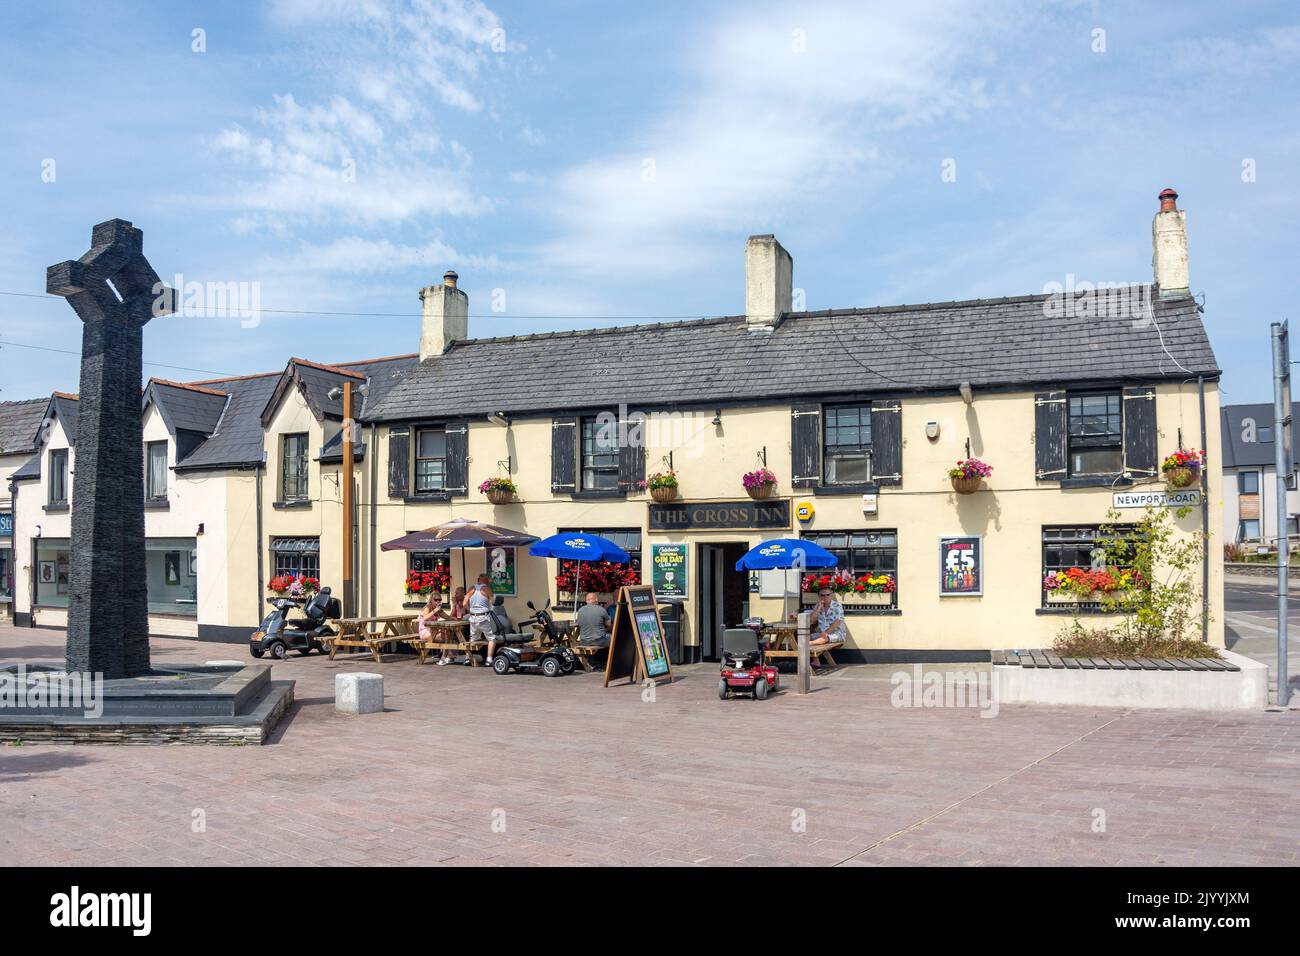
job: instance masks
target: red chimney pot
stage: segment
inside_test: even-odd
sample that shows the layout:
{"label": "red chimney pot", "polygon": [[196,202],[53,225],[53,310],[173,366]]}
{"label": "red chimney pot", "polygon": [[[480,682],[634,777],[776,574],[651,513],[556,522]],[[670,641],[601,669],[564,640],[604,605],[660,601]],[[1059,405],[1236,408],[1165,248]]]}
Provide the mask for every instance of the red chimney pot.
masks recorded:
{"label": "red chimney pot", "polygon": [[1177,211],[1176,201],[1179,195],[1174,189],[1166,187],[1158,195],[1160,202],[1160,212]]}

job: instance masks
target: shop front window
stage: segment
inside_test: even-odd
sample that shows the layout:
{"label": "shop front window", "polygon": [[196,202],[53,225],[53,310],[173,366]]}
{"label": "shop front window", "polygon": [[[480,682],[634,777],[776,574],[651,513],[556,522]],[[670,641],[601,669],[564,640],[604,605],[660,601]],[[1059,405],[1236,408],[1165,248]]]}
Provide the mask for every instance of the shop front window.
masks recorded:
{"label": "shop front window", "polygon": [[145,541],[147,600],[149,614],[195,616],[197,612],[198,575],[197,570],[197,544],[195,538],[152,538]]}
{"label": "shop front window", "polygon": [[[856,580],[865,577],[889,577],[894,585],[890,607],[898,607],[898,557],[897,534],[895,530],[868,531],[832,531],[805,533],[801,537],[819,545],[836,556],[838,563],[836,569],[818,573],[836,574],[845,571]],[[805,594],[805,602],[816,601],[816,593]],[[847,610],[856,610],[850,601],[844,604]]]}
{"label": "shop front window", "polygon": [[12,602],[13,596],[13,560],[12,551],[7,548],[0,548],[0,602]]}
{"label": "shop front window", "polygon": [[49,539],[41,538],[36,542],[36,584],[35,605],[43,607],[67,607],[69,602],[70,547],[69,539]]}
{"label": "shop front window", "polygon": [[273,576],[279,577],[285,575],[314,577],[320,579],[320,557],[319,538],[312,538],[273,538],[271,545]]}

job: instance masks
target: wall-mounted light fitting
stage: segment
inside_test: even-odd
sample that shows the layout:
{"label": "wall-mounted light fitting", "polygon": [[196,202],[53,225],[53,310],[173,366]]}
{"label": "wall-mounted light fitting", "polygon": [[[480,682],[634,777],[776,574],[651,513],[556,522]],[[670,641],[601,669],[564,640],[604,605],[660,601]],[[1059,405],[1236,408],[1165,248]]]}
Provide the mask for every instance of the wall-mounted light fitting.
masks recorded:
{"label": "wall-mounted light fitting", "polygon": [[968,381],[962,381],[959,386],[959,392],[961,397],[965,404],[970,405],[973,403],[973,394],[971,386]]}
{"label": "wall-mounted light fitting", "polygon": [[506,427],[510,427],[510,420],[504,412],[497,411],[491,413],[487,416],[489,421],[494,424],[499,426]]}
{"label": "wall-mounted light fitting", "polygon": [[937,440],[940,434],[940,424],[936,421],[931,421],[926,423],[925,430],[926,437],[932,442]]}

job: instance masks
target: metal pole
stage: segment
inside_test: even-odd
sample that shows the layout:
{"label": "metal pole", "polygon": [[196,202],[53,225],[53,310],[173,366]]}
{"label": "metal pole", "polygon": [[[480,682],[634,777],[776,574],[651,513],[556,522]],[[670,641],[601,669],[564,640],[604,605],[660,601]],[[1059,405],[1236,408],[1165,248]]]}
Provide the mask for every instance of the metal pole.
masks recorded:
{"label": "metal pole", "polygon": [[343,520],[343,550],[342,575],[343,593],[342,608],[345,619],[355,617],[354,558],[354,453],[353,389],[350,382],[345,382],[342,391],[342,448],[343,456],[341,481]]}
{"label": "metal pole", "polygon": [[808,694],[810,690],[810,646],[811,612],[803,611],[798,614],[797,625],[797,672],[796,693],[801,694]]}
{"label": "metal pole", "polygon": [[[1201,622],[1201,638],[1203,643],[1208,643],[1210,546],[1208,501],[1209,497],[1208,474],[1208,467],[1203,461],[1200,471],[1201,505],[1202,561]],[[1203,376],[1198,376],[1200,431],[1200,448],[1203,452],[1207,447],[1205,390]]]}
{"label": "metal pole", "polygon": [[1289,540],[1287,524],[1287,475],[1291,469],[1291,449],[1290,434],[1291,416],[1289,382],[1290,359],[1288,324],[1284,322],[1271,325],[1273,352],[1274,386],[1274,430],[1276,485],[1277,605],[1277,691],[1274,700],[1279,707],[1286,707],[1289,701],[1288,633],[1288,588]]}

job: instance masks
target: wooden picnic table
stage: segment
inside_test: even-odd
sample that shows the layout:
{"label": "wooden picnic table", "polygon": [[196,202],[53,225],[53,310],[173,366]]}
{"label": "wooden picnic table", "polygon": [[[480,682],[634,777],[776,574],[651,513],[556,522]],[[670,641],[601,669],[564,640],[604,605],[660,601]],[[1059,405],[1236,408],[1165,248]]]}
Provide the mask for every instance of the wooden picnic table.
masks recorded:
{"label": "wooden picnic table", "polygon": [[323,642],[329,646],[329,656],[332,661],[340,648],[352,648],[370,651],[376,663],[381,662],[380,649],[387,645],[397,643],[409,643],[415,632],[416,617],[412,615],[391,615],[369,617],[347,618],[338,620],[338,634],[332,637],[322,638]]}
{"label": "wooden picnic table", "polygon": [[[764,655],[771,658],[782,658],[797,659],[798,655],[797,637],[798,633],[797,624],[768,624],[763,627],[761,635],[768,640],[768,648]],[[810,657],[817,661],[823,658],[831,666],[838,666],[831,652],[833,648],[843,644],[828,644],[826,645],[810,645]]]}
{"label": "wooden picnic table", "polygon": [[468,640],[470,622],[466,619],[432,619],[424,623],[431,633],[431,639],[425,640],[418,636],[407,642],[417,650],[419,664],[425,664],[431,651],[458,651],[465,654],[473,667],[478,665],[474,652],[487,646],[487,641],[481,639],[473,641]]}

